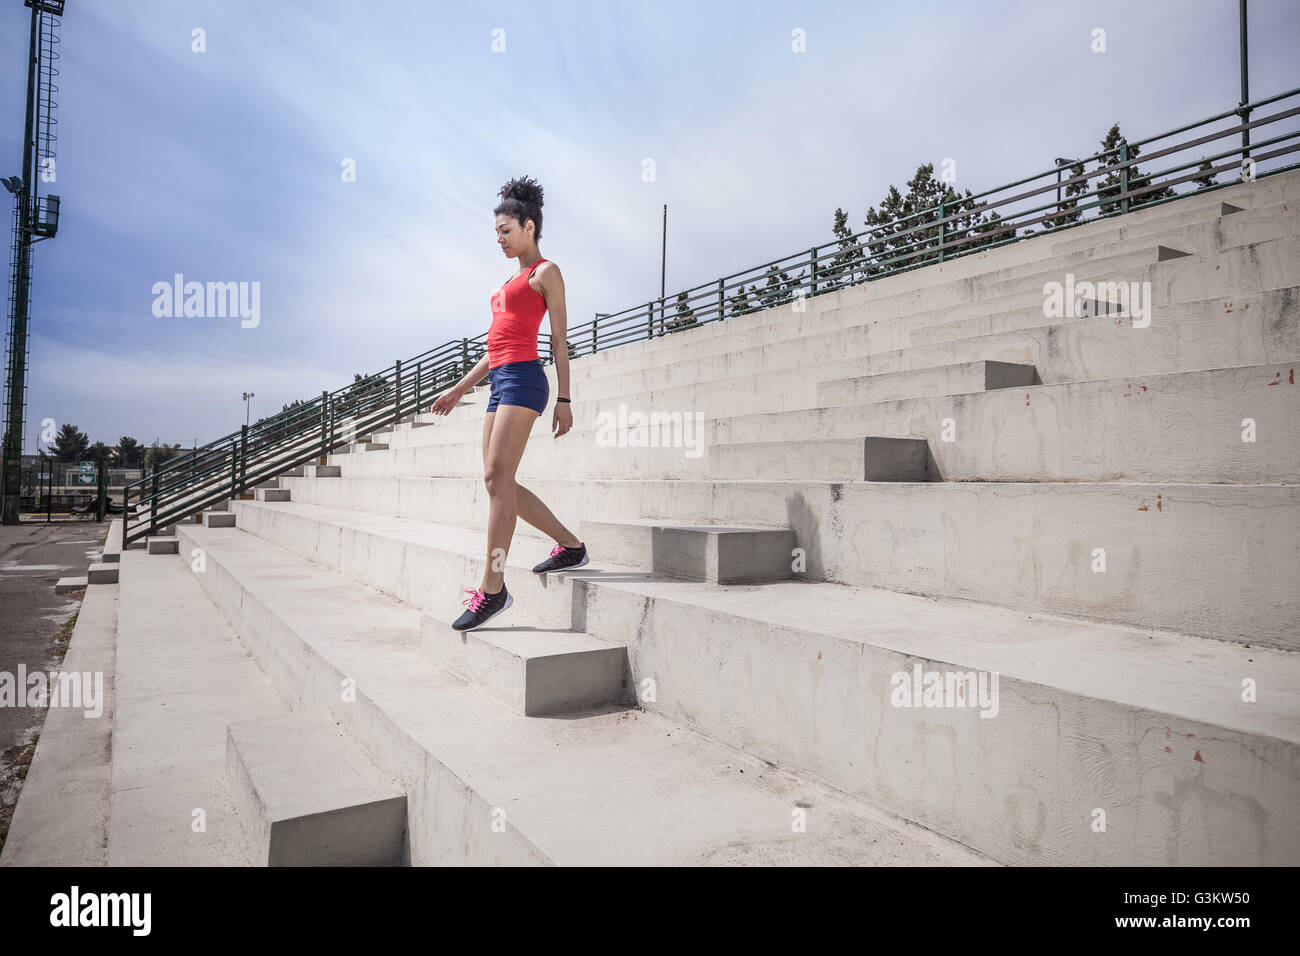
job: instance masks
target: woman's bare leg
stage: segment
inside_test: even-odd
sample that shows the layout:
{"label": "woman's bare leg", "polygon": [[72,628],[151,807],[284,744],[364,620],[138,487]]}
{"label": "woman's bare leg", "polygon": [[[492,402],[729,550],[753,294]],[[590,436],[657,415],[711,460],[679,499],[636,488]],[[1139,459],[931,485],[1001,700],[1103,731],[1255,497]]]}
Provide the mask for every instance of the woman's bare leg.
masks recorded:
{"label": "woman's bare leg", "polygon": [[485,448],[484,481],[490,498],[487,563],[481,586],[485,593],[495,593],[501,591],[505,564],[516,523],[518,498],[515,474],[533,425],[539,416],[536,411],[521,406],[498,405],[491,426],[485,424]]}
{"label": "woman's bare leg", "polygon": [[523,486],[516,483],[516,496],[518,516],[565,547],[576,547],[580,543],[577,537],[555,517],[548,507],[533,493]]}

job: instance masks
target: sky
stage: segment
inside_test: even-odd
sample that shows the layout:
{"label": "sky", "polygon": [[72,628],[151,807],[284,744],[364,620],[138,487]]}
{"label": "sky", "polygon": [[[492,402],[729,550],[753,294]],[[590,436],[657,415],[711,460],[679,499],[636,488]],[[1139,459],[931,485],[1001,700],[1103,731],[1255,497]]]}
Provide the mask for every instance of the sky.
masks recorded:
{"label": "sky", "polygon": [[[1135,140],[1231,109],[1240,95],[1237,0],[1068,2],[607,2],[452,3],[399,0],[68,0],[60,31],[56,182],[44,188],[63,199],[59,235],[35,246],[25,453],[36,452],[42,422],[69,423],[111,446],[122,436],[191,446],[239,429],[251,391],[253,419],[449,341],[487,331],[492,291],[517,270],[496,244],[492,210],[507,179],[531,175],[546,189],[540,253],[562,267],[571,325],[659,296],[663,206],[668,205],[666,286],[673,293],[832,239],[833,211],[844,208],[855,231],[892,184],[902,187],[920,163],[956,160],[957,187],[978,192],[1050,168],[1053,157],[1092,154],[1113,122]],[[1250,0],[1251,99],[1299,87],[1300,1]],[[0,176],[21,173],[28,10],[17,0],[0,3]],[[155,287],[180,273],[188,281],[258,284],[258,322],[230,317],[155,316]],[[1092,51],[1097,27],[1106,30],[1106,52]]]}

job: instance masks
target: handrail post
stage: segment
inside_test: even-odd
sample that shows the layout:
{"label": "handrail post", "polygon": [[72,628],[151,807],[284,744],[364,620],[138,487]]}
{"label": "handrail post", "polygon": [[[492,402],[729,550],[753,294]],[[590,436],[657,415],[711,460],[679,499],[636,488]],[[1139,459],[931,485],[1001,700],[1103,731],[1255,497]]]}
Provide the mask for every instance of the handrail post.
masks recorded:
{"label": "handrail post", "polygon": [[939,249],[938,262],[944,262],[944,246],[946,239],[945,204],[942,200],[938,206],[939,220]]}
{"label": "handrail post", "polygon": [[152,476],[152,488],[150,514],[150,535],[156,535],[157,531],[157,518],[159,487],[158,488],[159,480],[155,465],[155,470]]}
{"label": "handrail post", "polygon": [[719,277],[718,284],[718,320],[725,319],[725,280]]}
{"label": "handrail post", "polygon": [[469,361],[468,338],[463,336],[462,341],[461,376],[468,374],[469,368]]}
{"label": "handrail post", "polygon": [[330,404],[328,392],[323,390],[321,397],[321,447],[320,456],[325,457],[328,453],[329,418],[332,413],[332,408]]}
{"label": "handrail post", "polygon": [[237,441],[232,436],[231,443],[231,472],[230,489],[231,497],[235,498],[237,495],[239,452]]}
{"label": "handrail post", "polygon": [[598,317],[594,317],[592,324],[591,351],[593,355],[597,351],[598,331]]}
{"label": "handrail post", "polygon": [[817,251],[817,247],[815,246],[810,249],[811,263],[810,283],[811,289],[811,295],[817,295],[817,289],[818,268]]}
{"label": "handrail post", "polygon": [[420,415],[422,408],[422,362],[417,362],[415,374],[415,379],[414,396],[415,400],[414,407],[414,415]]}
{"label": "handrail post", "polygon": [[[1129,169],[1128,165],[1122,165],[1120,172],[1120,204],[1121,214],[1129,213]],[[1120,159],[1122,164],[1126,164],[1128,160],[1128,142],[1122,142],[1120,148]]]}
{"label": "handrail post", "polygon": [[242,495],[246,489],[248,425],[241,426],[240,453],[240,467],[239,494]]}
{"label": "handrail post", "polygon": [[395,360],[394,405],[394,418],[393,423],[395,427],[401,414],[402,378],[401,359]]}
{"label": "handrail post", "polygon": [[123,485],[123,518],[121,540],[121,551],[127,550],[127,532],[129,521],[129,502],[131,483],[128,482]]}

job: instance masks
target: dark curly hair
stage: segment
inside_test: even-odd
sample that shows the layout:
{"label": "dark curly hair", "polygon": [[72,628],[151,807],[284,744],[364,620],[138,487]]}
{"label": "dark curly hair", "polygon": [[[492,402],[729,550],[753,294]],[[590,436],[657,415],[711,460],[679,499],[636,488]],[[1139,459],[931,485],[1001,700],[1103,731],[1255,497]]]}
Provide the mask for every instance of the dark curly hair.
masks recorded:
{"label": "dark curly hair", "polygon": [[525,222],[530,219],[535,223],[534,241],[539,241],[542,234],[542,207],[544,200],[543,188],[536,180],[525,177],[520,177],[511,180],[499,191],[502,201],[493,211],[494,216],[504,214],[517,220],[522,228]]}

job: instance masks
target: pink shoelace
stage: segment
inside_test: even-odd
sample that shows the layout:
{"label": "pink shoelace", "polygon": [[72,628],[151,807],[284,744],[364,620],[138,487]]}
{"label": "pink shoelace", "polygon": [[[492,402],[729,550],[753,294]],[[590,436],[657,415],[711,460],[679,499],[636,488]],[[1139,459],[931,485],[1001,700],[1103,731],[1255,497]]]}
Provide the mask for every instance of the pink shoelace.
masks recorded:
{"label": "pink shoelace", "polygon": [[550,551],[550,556],[554,557],[560,554],[567,549],[563,546],[558,544]]}
{"label": "pink shoelace", "polygon": [[472,596],[462,601],[462,605],[468,605],[470,610],[476,612],[482,607],[486,600],[485,592],[481,589],[470,588],[462,589]]}

